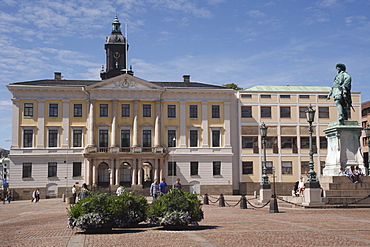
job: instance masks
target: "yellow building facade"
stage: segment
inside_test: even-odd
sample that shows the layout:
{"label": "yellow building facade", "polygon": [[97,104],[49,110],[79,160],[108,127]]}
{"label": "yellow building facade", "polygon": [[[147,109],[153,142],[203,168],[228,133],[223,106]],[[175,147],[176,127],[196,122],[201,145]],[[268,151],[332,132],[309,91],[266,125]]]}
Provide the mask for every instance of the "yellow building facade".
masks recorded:
{"label": "yellow building facade", "polygon": [[[250,193],[259,189],[259,184],[262,174],[262,162],[263,158],[262,139],[260,132],[260,127],[263,122],[268,127],[266,141],[267,170],[271,181],[273,170],[275,175],[275,180],[279,183],[278,192],[285,193],[292,189],[292,184],[309,171],[309,135],[307,118],[305,112],[310,104],[316,110],[313,125],[313,142],[315,169],[319,179],[322,174],[325,163],[327,151],[327,141],[323,130],[327,128],[328,123],[336,121],[338,117],[337,108],[333,100],[326,100],[331,87],[303,86],[255,86],[239,91],[238,96],[240,103],[241,163],[241,190]],[[361,100],[360,93],[352,92],[353,109],[346,109],[349,114],[349,120],[359,121],[361,112]]]}

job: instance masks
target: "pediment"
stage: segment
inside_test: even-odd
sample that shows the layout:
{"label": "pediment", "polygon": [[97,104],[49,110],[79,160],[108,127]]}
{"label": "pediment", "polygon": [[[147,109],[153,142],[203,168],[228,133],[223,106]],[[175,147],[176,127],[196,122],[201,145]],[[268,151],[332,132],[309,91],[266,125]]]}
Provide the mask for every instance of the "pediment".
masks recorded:
{"label": "pediment", "polygon": [[87,90],[141,90],[139,91],[146,90],[163,90],[164,88],[150,82],[134,76],[127,74],[123,74],[118,76],[117,76],[94,84],[87,87]]}

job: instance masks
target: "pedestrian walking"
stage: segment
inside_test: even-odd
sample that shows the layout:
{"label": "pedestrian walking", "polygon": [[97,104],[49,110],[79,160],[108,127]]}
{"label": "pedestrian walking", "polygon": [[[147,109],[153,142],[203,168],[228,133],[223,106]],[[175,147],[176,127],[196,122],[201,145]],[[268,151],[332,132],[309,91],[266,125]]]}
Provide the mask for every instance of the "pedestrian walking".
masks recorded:
{"label": "pedestrian walking", "polygon": [[119,186],[116,191],[116,195],[118,196],[122,195],[123,191],[123,190],[122,186]]}
{"label": "pedestrian walking", "polygon": [[75,185],[74,184],[71,190],[72,192],[73,201],[71,202],[75,203],[76,202],[77,190]]}
{"label": "pedestrian walking", "polygon": [[31,202],[36,202],[34,203],[38,202],[36,200],[36,189],[35,189],[32,194],[32,197]]}
{"label": "pedestrian walking", "polygon": [[154,181],[151,185],[150,190],[150,194],[153,198],[153,200],[157,199],[159,192],[159,188],[158,179],[154,179]]}
{"label": "pedestrian walking", "polygon": [[40,198],[40,194],[41,194],[38,188],[36,191],[36,202],[39,202]]}
{"label": "pedestrian walking", "polygon": [[8,203],[10,203],[12,199],[12,196],[10,190],[7,194],[7,199]]}
{"label": "pedestrian walking", "polygon": [[165,178],[162,178],[162,181],[159,185],[160,192],[164,194],[167,193],[167,184]]}
{"label": "pedestrian walking", "polygon": [[177,178],[176,182],[174,183],[173,188],[181,190],[182,186],[180,182],[180,178]]}
{"label": "pedestrian walking", "polygon": [[82,186],[81,190],[78,195],[79,200],[81,200],[88,196],[90,193],[90,192],[87,187],[86,183],[85,182]]}

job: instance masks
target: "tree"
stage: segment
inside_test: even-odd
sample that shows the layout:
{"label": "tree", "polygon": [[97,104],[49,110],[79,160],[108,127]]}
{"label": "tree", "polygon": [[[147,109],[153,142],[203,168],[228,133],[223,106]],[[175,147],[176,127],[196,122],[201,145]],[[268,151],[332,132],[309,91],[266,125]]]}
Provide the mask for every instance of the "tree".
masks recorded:
{"label": "tree", "polygon": [[234,83],[231,83],[227,84],[221,85],[227,88],[233,89],[238,91],[244,89],[240,87],[236,84]]}

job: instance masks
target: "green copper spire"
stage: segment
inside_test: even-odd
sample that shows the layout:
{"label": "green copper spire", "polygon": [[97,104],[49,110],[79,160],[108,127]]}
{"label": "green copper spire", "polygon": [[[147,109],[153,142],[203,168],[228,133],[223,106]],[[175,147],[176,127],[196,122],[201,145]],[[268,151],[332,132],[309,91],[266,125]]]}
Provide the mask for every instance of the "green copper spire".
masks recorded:
{"label": "green copper spire", "polygon": [[120,28],[121,23],[119,21],[117,15],[116,15],[114,20],[112,24],[112,31],[116,31],[119,32],[121,31]]}

